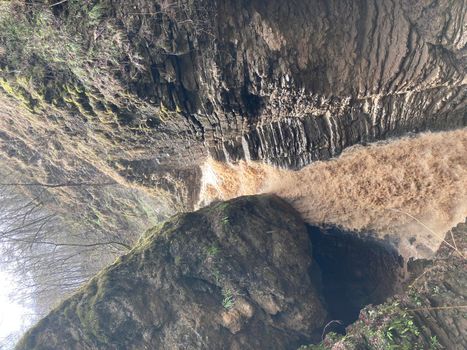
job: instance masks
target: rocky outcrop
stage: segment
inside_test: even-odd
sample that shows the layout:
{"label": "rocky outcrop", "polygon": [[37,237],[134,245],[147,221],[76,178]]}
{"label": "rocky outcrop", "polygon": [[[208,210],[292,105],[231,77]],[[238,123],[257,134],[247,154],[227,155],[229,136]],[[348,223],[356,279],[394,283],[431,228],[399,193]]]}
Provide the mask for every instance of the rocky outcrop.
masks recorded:
{"label": "rocky outcrop", "polygon": [[407,282],[403,292],[379,306],[368,306],[361,311],[357,321],[347,328],[346,336],[340,336],[331,332],[321,344],[299,348],[303,350],[344,349],[448,349],[459,350],[467,348],[467,340],[465,332],[467,322],[465,301],[467,296],[467,265],[465,255],[467,251],[467,242],[466,238],[467,224],[463,222],[446,235],[445,242],[439,250],[435,258],[431,261],[410,261],[408,266],[413,278]]}
{"label": "rocky outcrop", "polygon": [[[462,51],[465,45],[463,24],[466,20],[465,3],[457,1],[444,1],[433,3],[422,1],[297,1],[285,4],[281,1],[206,1],[197,2],[188,1],[179,6],[190,9],[190,26],[182,25],[182,18],[167,13],[162,4],[153,8],[145,2],[139,2],[135,7],[138,11],[161,10],[161,17],[149,22],[133,19],[128,27],[134,34],[134,41],[150,44],[143,54],[151,63],[151,78],[147,77],[143,90],[140,76],[132,80],[135,92],[143,97],[151,98],[172,110],[179,110],[188,122],[194,138],[205,143],[211,155],[220,160],[254,159],[297,168],[317,159],[325,159],[340,153],[344,148],[359,142],[369,142],[409,132],[453,128],[465,125],[465,62]],[[124,23],[128,5],[121,5],[115,12]],[[149,23],[161,29],[154,32],[148,31]]]}
{"label": "rocky outcrop", "polygon": [[[64,55],[57,58],[49,52],[25,52],[25,47],[13,47],[6,28],[0,41],[6,50],[0,57],[3,92],[15,98],[37,113],[48,117],[68,134],[92,144],[95,132],[109,144],[93,145],[102,154],[110,155],[109,163],[125,177],[126,172],[116,165],[130,162],[149,171],[128,178],[134,182],[152,185],[151,177],[159,179],[164,168],[178,173],[176,178],[164,177],[157,185],[170,191],[177,182],[192,182],[192,173],[183,177],[208,154],[219,160],[235,161],[239,159],[261,160],[292,168],[299,168],[315,160],[331,158],[353,144],[378,140],[411,132],[457,128],[466,125],[465,39],[464,26],[467,14],[464,1],[446,0],[433,2],[397,0],[327,1],[322,0],[285,2],[281,0],[264,1],[184,0],[175,2],[142,0],[127,2],[106,0],[82,7],[69,0],[47,9],[40,4],[26,3],[15,12],[25,12],[32,30],[36,19],[50,31],[45,41]],[[61,44],[63,32],[76,40],[72,52]],[[13,54],[23,50],[24,62]],[[46,111],[47,106],[58,107],[58,111]],[[99,52],[89,58],[91,49]],[[33,85],[24,84],[30,78]]]}
{"label": "rocky outcrop", "polygon": [[72,297],[63,303],[26,334],[17,349],[230,349],[296,349],[321,328],[326,317],[325,309],[308,271],[313,266],[309,242],[305,225],[296,212],[282,200],[273,196],[243,197],[231,201],[215,204],[193,213],[177,215],[162,225],[148,231],[132,251],[101,272]]}

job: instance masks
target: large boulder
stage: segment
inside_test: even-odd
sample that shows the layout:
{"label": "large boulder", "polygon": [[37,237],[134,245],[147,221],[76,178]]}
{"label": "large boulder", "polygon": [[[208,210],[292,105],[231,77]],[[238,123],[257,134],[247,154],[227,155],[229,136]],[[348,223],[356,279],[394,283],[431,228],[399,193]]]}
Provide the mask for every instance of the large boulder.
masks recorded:
{"label": "large boulder", "polygon": [[298,214],[287,203],[275,196],[264,195],[252,197],[242,197],[227,202],[217,203],[193,213],[179,214],[160,226],[148,231],[129,254],[122,257],[95,277],[75,295],[64,302],[25,335],[17,349],[222,349],[295,349],[322,327],[326,313],[308,272],[312,266],[311,248],[305,225]]}

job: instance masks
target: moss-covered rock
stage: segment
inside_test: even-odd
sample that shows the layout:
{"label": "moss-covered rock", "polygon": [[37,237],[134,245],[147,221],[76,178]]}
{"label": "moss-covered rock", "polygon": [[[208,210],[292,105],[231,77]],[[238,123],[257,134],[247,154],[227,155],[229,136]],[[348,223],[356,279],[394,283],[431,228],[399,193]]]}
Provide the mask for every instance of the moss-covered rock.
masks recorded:
{"label": "moss-covered rock", "polygon": [[132,251],[96,276],[79,292],[56,309],[25,335],[16,349],[265,349],[295,349],[323,325],[326,313],[308,273],[312,263],[310,245],[305,226],[298,214],[286,203],[277,197],[265,196],[243,197],[228,202],[215,204],[193,213],[181,214],[146,233]]}

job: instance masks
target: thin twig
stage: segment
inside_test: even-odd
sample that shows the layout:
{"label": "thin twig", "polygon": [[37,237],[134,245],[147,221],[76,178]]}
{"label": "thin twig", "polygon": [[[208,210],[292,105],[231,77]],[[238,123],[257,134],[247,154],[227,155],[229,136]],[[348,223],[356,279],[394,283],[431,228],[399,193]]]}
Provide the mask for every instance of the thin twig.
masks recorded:
{"label": "thin twig", "polygon": [[411,309],[407,309],[407,311],[418,311],[437,310],[443,310],[452,309],[467,308],[467,305],[458,305],[456,306],[445,306],[433,307],[419,308]]}
{"label": "thin twig", "polygon": [[[392,208],[387,208],[385,209],[389,210],[404,214],[408,216],[414,220],[434,235],[439,237],[439,234],[438,234],[432,230],[421,221],[415,217],[410,214],[400,210]],[[457,246],[454,246],[448,242],[444,239],[442,241],[451,248],[455,251],[464,259],[466,259],[459,249],[457,249]],[[451,231],[450,230],[452,236],[452,229]]]}
{"label": "thin twig", "polygon": [[49,6],[52,7],[59,5],[68,1],[69,0],[62,0],[58,2],[51,5]]}
{"label": "thin twig", "polygon": [[436,267],[437,267],[439,266],[435,265],[427,269],[420,275],[416,278],[415,279],[410,285],[409,288],[414,286],[416,282],[420,279],[426,274],[431,271]]}
{"label": "thin twig", "polygon": [[338,320],[331,320],[331,321],[327,323],[323,329],[322,336],[322,341],[324,341],[324,338],[326,334],[325,332],[326,332],[327,327],[334,323],[336,323],[340,325],[342,325],[342,321]]}
{"label": "thin twig", "polygon": [[453,244],[455,247],[457,251],[458,249],[453,233],[451,229],[450,232],[449,230],[453,243]]}
{"label": "thin twig", "polygon": [[131,250],[131,246],[122,242],[113,241],[101,242],[85,244],[63,243],[58,243],[47,241],[37,241],[33,240],[21,239],[10,238],[9,241],[16,242],[21,242],[33,244],[52,245],[56,247],[66,246],[67,247],[93,247],[107,245],[118,245],[123,247],[128,250]]}

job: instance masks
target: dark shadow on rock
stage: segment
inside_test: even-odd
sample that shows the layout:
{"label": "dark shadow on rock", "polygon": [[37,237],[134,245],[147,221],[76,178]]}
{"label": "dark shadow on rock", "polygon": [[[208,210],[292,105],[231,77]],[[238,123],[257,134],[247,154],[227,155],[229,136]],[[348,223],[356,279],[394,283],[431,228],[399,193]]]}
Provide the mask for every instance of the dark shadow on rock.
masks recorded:
{"label": "dark shadow on rock", "polygon": [[[308,230],[312,244],[312,254],[319,267],[321,276],[321,288],[331,320],[340,320],[342,324],[334,323],[325,330],[343,333],[345,327],[357,319],[360,311],[366,305],[383,303],[387,298],[395,294],[399,289],[403,275],[403,261],[397,251],[386,243],[368,237],[363,237],[355,232],[345,231],[335,227],[323,228],[307,225]],[[312,272],[316,275],[316,271]]]}

